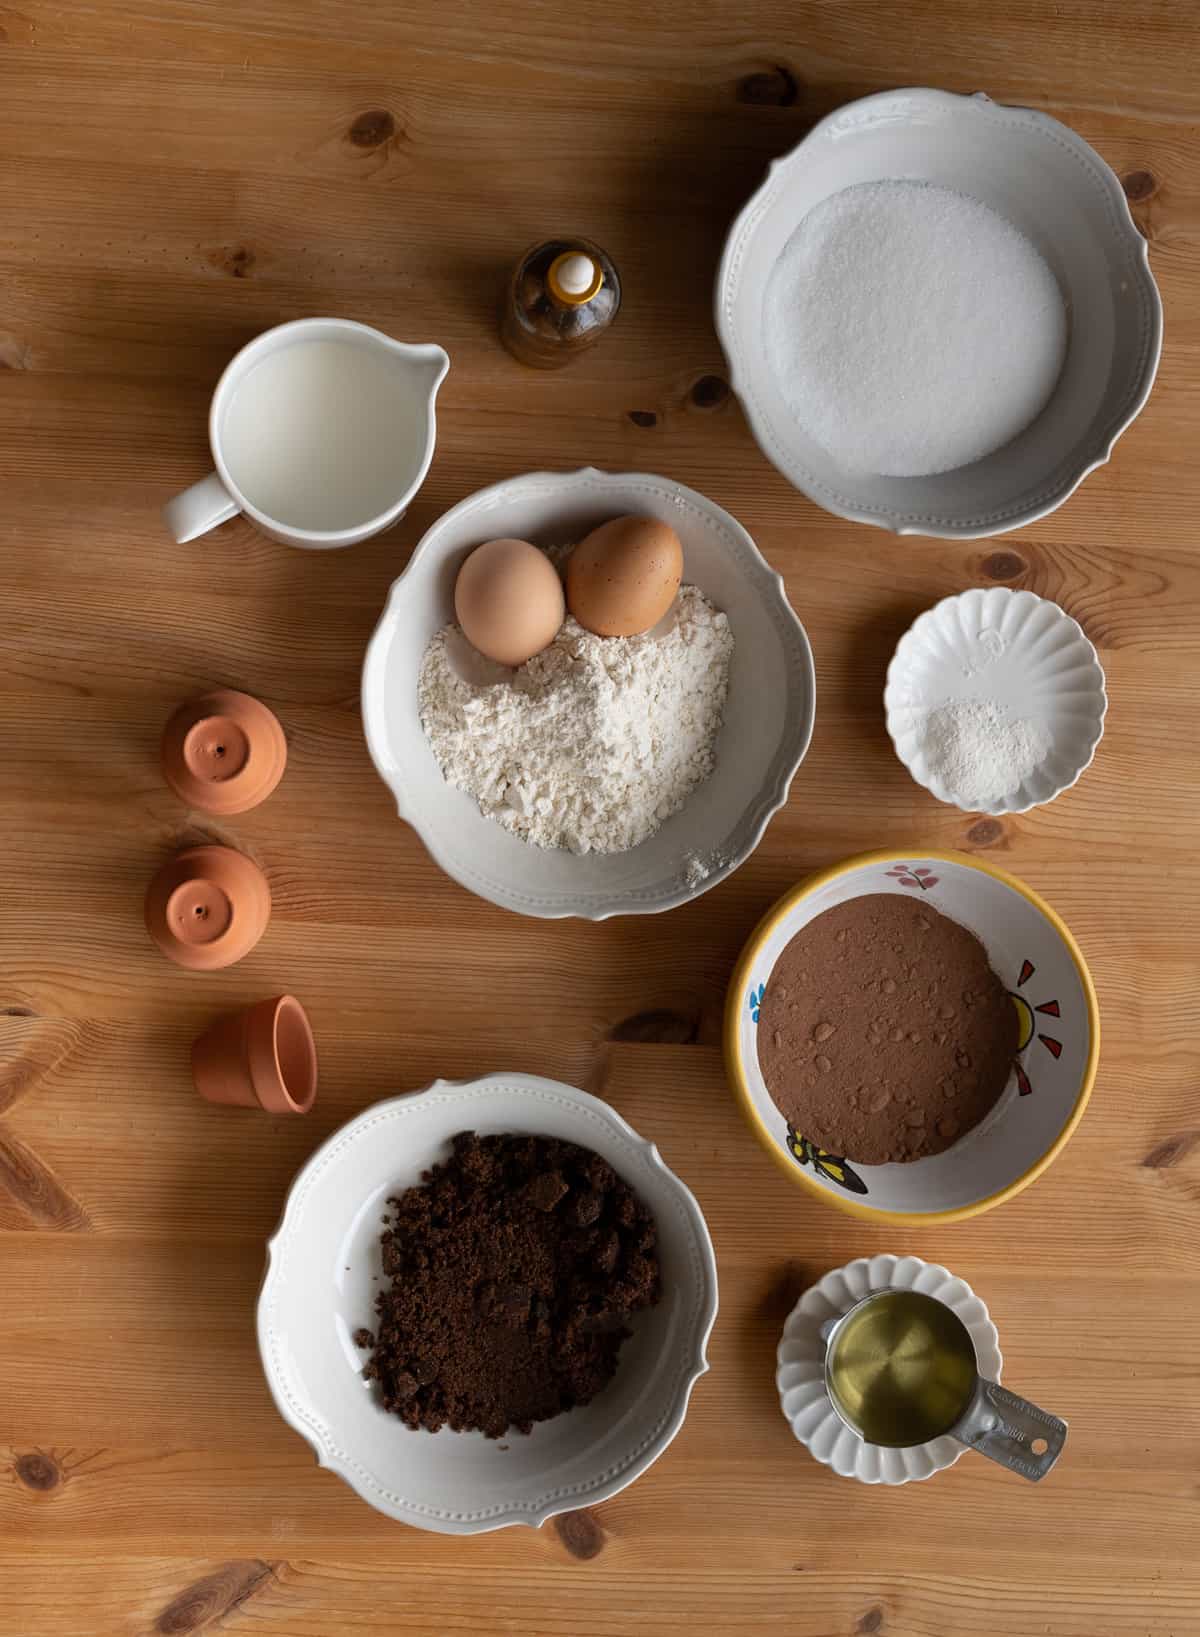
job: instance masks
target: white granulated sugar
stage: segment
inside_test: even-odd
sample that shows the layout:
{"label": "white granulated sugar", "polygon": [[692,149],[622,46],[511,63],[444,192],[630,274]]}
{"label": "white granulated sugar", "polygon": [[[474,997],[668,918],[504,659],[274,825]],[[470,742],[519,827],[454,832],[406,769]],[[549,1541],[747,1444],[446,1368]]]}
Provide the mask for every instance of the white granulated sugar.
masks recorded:
{"label": "white granulated sugar", "polygon": [[455,656],[456,627],[448,627],[433,637],[423,658],[418,687],[420,717],[429,742],[446,780],[474,797],[483,813],[524,839],[542,847],[611,854],[634,847],[656,831],[713,769],[715,741],[722,723],[733,640],[726,615],[716,611],[695,586],[680,589],[671,629],[630,638],[599,638],[568,617],[552,645],[500,681],[479,684],[462,675]]}
{"label": "white granulated sugar", "polygon": [[948,188],[911,181],[887,181],[850,186],[815,205],[789,239],[769,276],[764,313],[766,353],[786,403],[807,433],[847,470],[891,476],[929,475],[968,465],[1015,438],[1042,410],[1060,374],[1067,344],[1067,313],[1054,274],[1031,242],[989,206]]}
{"label": "white granulated sugar", "polygon": [[966,699],[947,702],[926,714],[917,726],[918,736],[931,772],[943,781],[959,802],[968,807],[981,808],[1010,795],[1044,760],[1052,748],[1050,736],[1042,722],[1012,715],[1004,706],[990,699]]}

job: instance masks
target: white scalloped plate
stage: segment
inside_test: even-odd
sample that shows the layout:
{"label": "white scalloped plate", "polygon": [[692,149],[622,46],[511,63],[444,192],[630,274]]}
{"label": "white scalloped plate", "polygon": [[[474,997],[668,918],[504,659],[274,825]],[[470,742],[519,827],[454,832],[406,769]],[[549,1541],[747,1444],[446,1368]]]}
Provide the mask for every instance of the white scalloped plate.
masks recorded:
{"label": "white scalloped plate", "polygon": [[[992,586],[947,597],[919,616],[899,643],[888,669],[884,700],[888,731],[898,756],[915,780],[941,801],[969,810],[996,814],[1022,812],[1052,800],[1076,783],[1093,759],[1102,734],[1107,707],[1105,677],[1094,647],[1077,623],[1056,604],[1027,591]],[[995,699],[1014,716],[1038,719],[1048,732],[1052,747],[1043,762],[1009,794],[980,808],[973,806],[932,771],[922,747],[919,727],[922,714],[949,700]]]}
{"label": "white scalloped plate", "polygon": [[[688,487],[654,475],[583,470],[570,473],[538,473],[512,478],[475,493],[441,516],[424,535],[403,575],[394,584],[364,660],[361,710],[369,752],[399,807],[439,866],[469,890],[503,907],[529,916],[603,918],[669,910],[707,891],[731,874],[754,851],[771,817],[783,803],[812,736],[816,680],[806,632],[788,602],[781,577],[769,566],[744,528],[720,506]],[[654,835],[626,853],[582,855],[534,847],[482,815],[471,797],[445,782],[421,727],[416,680],[428,640],[453,617],[453,587],[459,566],[471,548],[492,537],[511,535],[542,545],[571,543],[607,518],[629,512],[660,518],[676,528],[684,550],[684,579],[697,585],[728,617],[735,641],[725,716],[713,773]]]}
{"label": "white scalloped plate", "polygon": [[[928,87],[886,91],[849,103],[817,123],[793,151],[778,160],[729,229],[715,287],[716,328],[753,434],[765,455],[803,493],[833,514],[897,531],[967,540],[1024,526],[1060,506],[1091,471],[1105,462],[1150,395],[1162,346],[1162,307],[1143,238],[1137,230],[1118,178],[1095,150],[1071,129],[1043,112],[996,103],[983,94],[957,95]],[[973,464],[929,477],[896,478],[848,473],[798,425],[774,372],[763,321],[765,291],[774,265],[796,226],[821,200],[856,183],[896,178],[930,182],[970,195],[1001,214],[1037,246],[1055,274],[1067,305],[1070,328],[1067,357],[1051,399],[1033,423],[1007,445]]]}
{"label": "white scalloped plate", "polygon": [[824,1381],[825,1345],[820,1335],[821,1325],[847,1311],[870,1292],[887,1288],[914,1289],[944,1302],[959,1316],[971,1335],[980,1374],[999,1382],[1002,1365],[997,1332],[984,1303],[963,1280],[952,1275],[945,1267],[910,1256],[881,1255],[858,1259],[832,1271],[805,1292],[786,1322],[777,1355],[776,1381],[784,1414],[797,1438],[815,1458],[839,1474],[866,1483],[896,1485],[922,1480],[956,1463],[966,1447],[946,1436],[903,1450],[868,1444],[841,1421],[831,1403]]}
{"label": "white scalloped plate", "polygon": [[[558,1512],[608,1499],[631,1482],[663,1453],[681,1427],[694,1383],[708,1368],[705,1349],[717,1311],[717,1263],[697,1200],[648,1143],[603,1101],[565,1084],[515,1072],[462,1083],[438,1081],[424,1091],[378,1104],[332,1135],[296,1176],[268,1254],[268,1267],[258,1306],[258,1340],[268,1383],[281,1415],[310,1443],[320,1464],[333,1470],[376,1510],[418,1528],[467,1535],[519,1523],[537,1526]],[[387,1199],[448,1153],[448,1139],[459,1130],[540,1133],[579,1143],[606,1158],[653,1212],[658,1229],[664,1295],[656,1307],[635,1317],[613,1381],[592,1403],[495,1442],[478,1433],[412,1431],[382,1410],[360,1373],[366,1357],[350,1339],[360,1326],[371,1326],[381,1273],[379,1239]]]}

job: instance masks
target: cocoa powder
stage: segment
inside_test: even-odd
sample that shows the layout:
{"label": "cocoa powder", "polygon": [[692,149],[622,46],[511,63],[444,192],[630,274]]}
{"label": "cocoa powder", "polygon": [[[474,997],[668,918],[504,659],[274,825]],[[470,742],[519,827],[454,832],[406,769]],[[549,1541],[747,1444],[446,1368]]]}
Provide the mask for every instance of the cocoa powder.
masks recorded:
{"label": "cocoa powder", "polygon": [[657,1302],[661,1289],[653,1216],[603,1158],[579,1146],[549,1137],[512,1134],[481,1136],[469,1131],[454,1136],[451,1157],[424,1174],[423,1183],[389,1201],[392,1215],[381,1240],[384,1272],[392,1284],[378,1295],[376,1329],[356,1332],[356,1343],[373,1349],[363,1375],[376,1382],[383,1406],[413,1428],[479,1429],[492,1438],[542,1421],[593,1398],[614,1375],[630,1315]]}
{"label": "cocoa powder", "polygon": [[857,897],[819,915],[792,938],[775,964],[761,1002],[758,1027],[759,1062],[768,1091],[797,1134],[836,1155],[867,1165],[913,1160],[944,1151],[981,1120],[998,1100],[1010,1076],[1018,1039],[1018,1014],[1003,984],[991,969],[984,946],[972,932],[920,901],[896,893]]}

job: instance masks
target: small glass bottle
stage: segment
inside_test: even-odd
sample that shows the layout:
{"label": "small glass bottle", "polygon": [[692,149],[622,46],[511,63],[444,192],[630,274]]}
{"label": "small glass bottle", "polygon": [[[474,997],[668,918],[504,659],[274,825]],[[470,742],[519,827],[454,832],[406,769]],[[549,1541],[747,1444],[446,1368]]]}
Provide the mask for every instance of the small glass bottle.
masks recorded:
{"label": "small glass bottle", "polygon": [[600,338],[616,318],[621,300],[620,282],[615,265],[600,247],[583,238],[558,238],[539,243],[526,253],[515,267],[506,292],[501,329],[502,342],[519,362],[534,368],[551,369],[562,367]]}

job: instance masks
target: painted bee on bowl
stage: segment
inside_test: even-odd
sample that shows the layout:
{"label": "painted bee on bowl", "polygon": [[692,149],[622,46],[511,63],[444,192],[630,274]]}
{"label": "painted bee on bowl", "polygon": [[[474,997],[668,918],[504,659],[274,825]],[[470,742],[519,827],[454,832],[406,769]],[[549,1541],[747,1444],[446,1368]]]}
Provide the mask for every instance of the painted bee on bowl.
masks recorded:
{"label": "painted bee on bowl", "polygon": [[811,1165],[817,1175],[850,1192],[861,1195],[868,1195],[868,1188],[843,1157],[836,1156],[798,1134],[789,1123],[787,1130],[787,1144],[789,1151],[802,1167]]}

